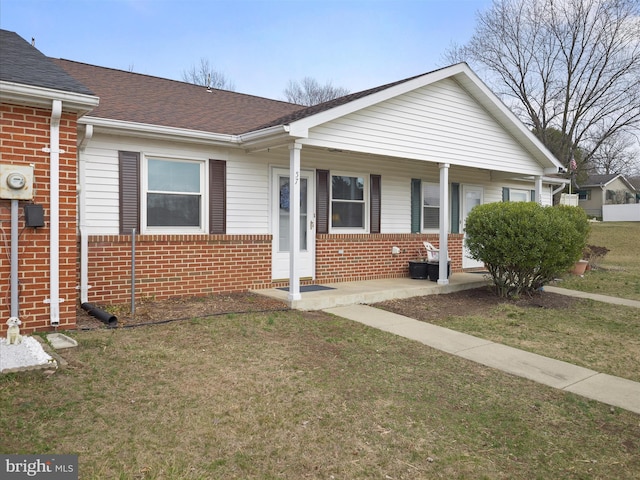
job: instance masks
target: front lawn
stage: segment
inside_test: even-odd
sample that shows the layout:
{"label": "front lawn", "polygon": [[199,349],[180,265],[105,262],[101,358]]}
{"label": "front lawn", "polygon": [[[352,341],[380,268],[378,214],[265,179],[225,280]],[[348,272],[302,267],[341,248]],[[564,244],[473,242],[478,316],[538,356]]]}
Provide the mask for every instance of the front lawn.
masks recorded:
{"label": "front lawn", "polygon": [[640,416],[502,373],[432,349],[418,343],[322,313],[288,311],[256,314],[232,315],[128,329],[87,331],[74,334],[80,346],[65,353],[70,366],[48,377],[38,373],[0,375],[0,453],[79,453],[81,479],[299,479],[303,478],[346,479],[488,478],[492,479],[573,478],[635,478],[640,470]]}
{"label": "front lawn", "polygon": [[640,222],[598,222],[592,224],[591,232],[588,243],[593,245],[606,247],[610,250],[594,270],[587,271],[583,278],[566,274],[558,286],[571,289],[631,299],[640,300]]}

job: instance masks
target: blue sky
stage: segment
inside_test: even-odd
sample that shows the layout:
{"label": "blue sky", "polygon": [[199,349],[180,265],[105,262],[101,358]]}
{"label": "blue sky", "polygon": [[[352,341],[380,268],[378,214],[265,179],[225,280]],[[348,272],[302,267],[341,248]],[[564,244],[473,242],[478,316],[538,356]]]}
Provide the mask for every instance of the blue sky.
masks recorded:
{"label": "blue sky", "polygon": [[181,80],[183,72],[204,58],[233,82],[238,92],[280,99],[288,82],[310,76],[322,83],[329,82],[354,92],[426,72],[445,65],[442,54],[452,42],[465,43],[473,32],[477,10],[487,9],[492,0],[118,0],[0,0],[0,27],[17,33],[29,42],[33,36],[38,49],[46,55],[157,76]]}

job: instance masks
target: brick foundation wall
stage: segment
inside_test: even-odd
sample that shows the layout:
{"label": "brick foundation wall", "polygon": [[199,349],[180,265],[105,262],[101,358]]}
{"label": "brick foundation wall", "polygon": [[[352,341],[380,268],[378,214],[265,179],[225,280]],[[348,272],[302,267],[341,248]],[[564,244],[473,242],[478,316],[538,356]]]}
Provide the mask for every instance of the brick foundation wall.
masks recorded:
{"label": "brick foundation wall", "polygon": [[[41,149],[50,146],[50,110],[3,104],[0,107],[0,160],[1,164],[34,165],[34,194],[33,203],[43,205],[45,226],[40,228],[25,228],[23,206],[30,201],[19,201],[19,247],[18,251],[19,317],[22,322],[21,331],[28,334],[37,331],[49,330],[50,308],[46,301],[50,296],[49,271],[50,213],[50,156]],[[60,155],[60,170],[59,220],[60,239],[59,296],[65,301],[60,304],[60,330],[75,328],[76,268],[76,119],[75,114],[63,112],[60,122],[60,148],[66,152]],[[11,200],[0,199],[1,250],[0,261],[0,336],[6,333],[6,323],[11,311],[10,263],[9,258],[11,247]]]}
{"label": "brick foundation wall", "polygon": [[[171,298],[201,296],[218,293],[244,291],[248,289],[271,288],[271,235],[137,235],[135,250],[135,281],[136,299],[151,298],[159,300]],[[89,246],[89,302],[101,305],[128,303],[131,298],[131,236],[90,236],[88,240]]]}
{"label": "brick foundation wall", "polygon": [[[428,241],[438,248],[439,244],[438,235],[430,234],[329,234],[327,235],[318,235],[316,239],[317,258],[316,273],[316,281],[325,283],[347,281],[356,281],[383,278],[396,278],[409,276],[408,261],[414,259],[419,255],[426,256],[426,251],[422,242]],[[462,256],[463,234],[450,234],[448,238],[449,257],[451,258],[451,272],[462,271]],[[399,248],[400,253],[396,255],[391,254],[394,246]]]}
{"label": "brick foundation wall", "polygon": [[[151,298],[158,300],[287,286],[287,282],[271,282],[271,235],[136,235],[136,299]],[[423,242],[428,241],[438,246],[438,235],[394,234],[373,235],[319,235],[316,240],[317,256],[317,282],[353,281],[380,278],[395,278],[408,276],[408,260],[415,258],[418,251],[425,253]],[[89,302],[101,305],[127,304],[131,298],[131,236],[89,236]],[[461,271],[462,235],[449,235],[449,242],[452,271]],[[392,246],[400,247],[401,254],[391,255]],[[303,279],[302,284],[313,283]]]}

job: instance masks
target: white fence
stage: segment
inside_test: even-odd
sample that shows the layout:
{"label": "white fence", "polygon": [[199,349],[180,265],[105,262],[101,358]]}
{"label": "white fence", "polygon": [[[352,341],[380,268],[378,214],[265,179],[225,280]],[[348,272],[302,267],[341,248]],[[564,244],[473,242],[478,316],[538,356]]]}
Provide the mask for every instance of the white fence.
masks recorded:
{"label": "white fence", "polygon": [[603,205],[603,222],[624,221],[640,221],[640,204],[619,204],[617,205]]}

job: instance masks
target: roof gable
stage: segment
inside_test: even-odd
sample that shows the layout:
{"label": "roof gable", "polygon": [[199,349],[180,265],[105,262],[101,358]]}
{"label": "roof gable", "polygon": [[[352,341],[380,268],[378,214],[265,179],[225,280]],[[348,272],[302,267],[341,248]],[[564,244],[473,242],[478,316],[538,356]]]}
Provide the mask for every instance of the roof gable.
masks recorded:
{"label": "roof gable", "polygon": [[563,166],[551,153],[480,79],[465,63],[460,63],[421,75],[348,96],[297,112],[289,118],[279,119],[284,122],[290,120],[290,134],[304,138],[309,135],[309,130],[322,124],[420,89],[444,81],[453,80],[507,132],[531,154],[539,164],[555,173]]}
{"label": "roof gable", "polygon": [[628,180],[621,174],[600,174],[598,175],[590,175],[585,182],[581,186],[581,188],[604,188],[609,185],[617,179],[618,179],[627,186],[630,190],[635,191],[636,187]]}

